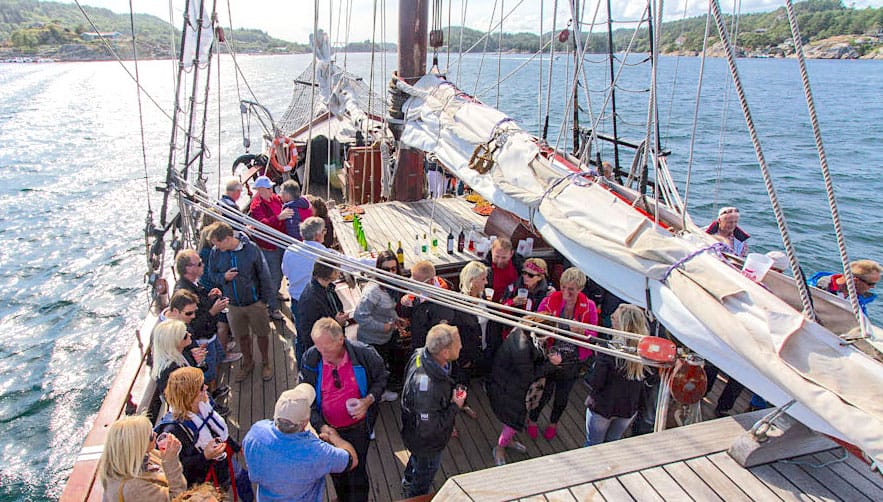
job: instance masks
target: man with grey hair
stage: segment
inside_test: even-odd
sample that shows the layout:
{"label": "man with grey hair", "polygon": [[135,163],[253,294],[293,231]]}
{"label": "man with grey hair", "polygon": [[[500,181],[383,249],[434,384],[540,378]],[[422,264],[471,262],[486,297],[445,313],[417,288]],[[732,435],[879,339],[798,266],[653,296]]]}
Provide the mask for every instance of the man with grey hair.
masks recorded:
{"label": "man with grey hair", "polygon": [[225,193],[220,198],[220,202],[237,211],[241,211],[238,205],[238,201],[242,192],[242,184],[238,177],[233,177],[225,179]]}
{"label": "man with grey hair", "polygon": [[454,387],[454,380],[450,377],[451,363],[458,358],[462,346],[457,328],[446,324],[439,324],[429,329],[424,347],[417,349],[412,356],[407,368],[401,403],[402,438],[411,455],[404,472],[402,487],[405,498],[409,498],[427,494],[441,462],[441,455],[451,437],[457,412],[465,405],[466,389]]}
{"label": "man with grey hair", "polygon": [[[359,458],[364,459],[368,452],[371,421],[368,414],[377,414],[377,406],[386,387],[388,376],[384,361],[371,346],[347,339],[338,321],[330,317],[324,317],[313,324],[311,335],[314,346],[305,352],[300,368],[302,381],[318,388],[318,396],[312,408],[311,423],[314,429],[323,433],[335,431],[352,444]],[[371,484],[363,461],[358,467],[350,472],[331,475],[339,501],[344,502],[368,501]]]}
{"label": "man with grey hair", "polygon": [[316,396],[315,389],[310,384],[303,383],[290,390],[283,392],[276,402],[273,420],[262,420],[254,423],[242,442],[251,481],[258,486],[258,501],[297,500],[321,501],[325,495],[325,474],[346,472],[355,468],[360,462],[354,447],[333,430],[321,433],[318,438],[305,428],[310,420],[311,408]]}
{"label": "man with grey hair", "polygon": [[[296,324],[297,302],[304,290],[311,280],[314,264],[317,260],[316,256],[308,250],[302,250],[291,245],[284,253],[282,261],[282,271],[289,283],[289,293],[291,300],[291,311]],[[313,216],[305,219],[300,225],[300,231],[303,238],[303,244],[320,251],[328,252],[340,257],[340,261],[352,259],[334,250],[327,248],[323,243],[326,230],[325,222],[322,218]],[[375,264],[375,259],[369,257],[357,260],[372,268]]]}

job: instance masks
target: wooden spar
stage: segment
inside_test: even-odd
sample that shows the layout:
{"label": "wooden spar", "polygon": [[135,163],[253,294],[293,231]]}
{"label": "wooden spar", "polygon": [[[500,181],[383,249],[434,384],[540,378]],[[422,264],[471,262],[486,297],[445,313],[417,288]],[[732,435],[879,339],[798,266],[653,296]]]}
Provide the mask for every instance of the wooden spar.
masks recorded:
{"label": "wooden spar", "polygon": [[[399,0],[398,71],[399,77],[408,84],[413,84],[425,74],[427,59],[428,29],[428,14],[429,0]],[[423,199],[424,174],[423,169],[423,151],[401,146],[392,192],[394,200],[407,201]]]}

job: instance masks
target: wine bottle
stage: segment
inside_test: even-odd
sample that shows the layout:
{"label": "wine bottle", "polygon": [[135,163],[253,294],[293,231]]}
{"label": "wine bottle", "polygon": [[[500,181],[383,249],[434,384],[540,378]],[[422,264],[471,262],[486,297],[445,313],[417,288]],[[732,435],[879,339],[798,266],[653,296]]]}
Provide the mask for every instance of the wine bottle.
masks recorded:
{"label": "wine bottle", "polygon": [[454,246],[455,244],[454,240],[454,236],[451,229],[449,232],[447,236],[447,245],[446,249],[448,254],[453,254],[454,252]]}
{"label": "wine bottle", "polygon": [[467,248],[469,252],[475,252],[475,249],[476,233],[474,225],[473,224],[472,228],[469,233],[468,238]]}
{"label": "wine bottle", "polygon": [[398,247],[396,251],[396,255],[398,263],[400,268],[404,268],[404,249],[403,251],[401,240],[399,240],[398,243]]}
{"label": "wine bottle", "polygon": [[393,250],[391,246],[391,242],[389,240],[387,244],[387,248],[390,252],[391,251]]}
{"label": "wine bottle", "polygon": [[458,236],[457,245],[457,250],[460,254],[464,251],[465,245],[465,234],[462,228],[461,228]]}
{"label": "wine bottle", "polygon": [[437,255],[439,252],[438,243],[438,239],[437,234],[435,228],[432,232],[431,245],[431,250],[432,254]]}
{"label": "wine bottle", "polygon": [[421,242],[421,251],[423,254],[427,254],[429,250],[428,240],[427,235],[428,234],[424,233],[423,238]]}
{"label": "wine bottle", "polygon": [[418,258],[421,253],[421,245],[420,241],[419,234],[415,234],[414,248],[414,253]]}

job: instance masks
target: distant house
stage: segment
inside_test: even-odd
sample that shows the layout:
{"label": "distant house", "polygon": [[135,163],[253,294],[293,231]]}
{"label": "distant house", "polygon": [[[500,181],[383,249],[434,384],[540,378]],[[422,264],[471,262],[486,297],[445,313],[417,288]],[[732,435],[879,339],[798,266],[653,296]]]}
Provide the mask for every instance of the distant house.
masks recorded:
{"label": "distant house", "polygon": [[113,40],[119,39],[123,35],[119,32],[85,32],[80,35],[81,39],[87,41],[91,41],[96,40],[103,37],[103,38]]}

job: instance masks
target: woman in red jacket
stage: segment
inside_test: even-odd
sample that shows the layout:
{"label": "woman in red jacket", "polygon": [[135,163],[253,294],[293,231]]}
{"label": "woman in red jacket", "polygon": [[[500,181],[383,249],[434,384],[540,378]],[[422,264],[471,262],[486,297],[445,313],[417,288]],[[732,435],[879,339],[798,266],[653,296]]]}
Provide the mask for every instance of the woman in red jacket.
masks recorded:
{"label": "woman in red jacket", "polygon": [[[530,412],[527,430],[529,435],[535,439],[538,434],[538,426],[536,422],[542,409],[555,394],[549,424],[544,431],[544,437],[549,441],[556,436],[558,422],[566,407],[570,392],[579,375],[580,366],[591,356],[592,351],[561,340],[554,340],[549,338],[550,360],[560,358],[560,364],[547,364],[546,385],[538,406]],[[586,275],[574,266],[562,273],[560,280],[560,290],[552,293],[541,302],[537,312],[562,318],[557,327],[587,336],[595,336],[596,332],[575,326],[571,326],[563,320],[571,320],[594,325],[599,321],[596,305],[581,292],[586,282]]]}

